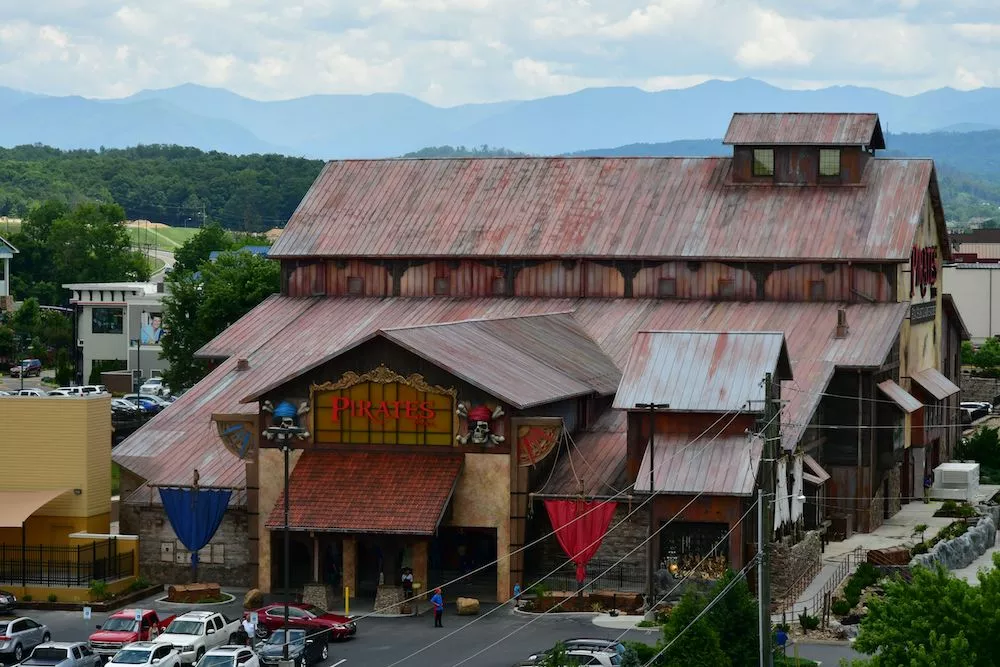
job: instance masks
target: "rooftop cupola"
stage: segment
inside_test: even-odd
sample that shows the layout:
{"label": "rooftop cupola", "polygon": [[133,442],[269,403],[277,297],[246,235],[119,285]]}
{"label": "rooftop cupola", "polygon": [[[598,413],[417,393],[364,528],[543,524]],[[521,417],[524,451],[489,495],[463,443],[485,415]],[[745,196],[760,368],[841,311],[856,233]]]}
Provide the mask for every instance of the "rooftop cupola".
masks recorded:
{"label": "rooftop cupola", "polygon": [[885,143],[878,115],[873,113],[735,113],[732,118],[723,143],[734,147],[732,179],[733,183],[816,186],[835,185],[857,185],[861,183],[865,166],[876,150],[885,149]]}

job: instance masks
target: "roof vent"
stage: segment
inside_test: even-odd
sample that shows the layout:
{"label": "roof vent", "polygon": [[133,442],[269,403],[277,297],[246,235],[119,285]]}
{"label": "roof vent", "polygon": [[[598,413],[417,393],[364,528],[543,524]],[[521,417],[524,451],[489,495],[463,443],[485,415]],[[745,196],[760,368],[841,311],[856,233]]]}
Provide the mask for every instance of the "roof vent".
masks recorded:
{"label": "roof vent", "polygon": [[245,358],[239,358],[237,361],[236,371],[246,371],[250,369],[249,361]]}
{"label": "roof vent", "polygon": [[835,334],[835,338],[841,339],[846,337],[849,331],[849,327],[847,322],[846,309],[840,308],[837,312],[837,322]]}

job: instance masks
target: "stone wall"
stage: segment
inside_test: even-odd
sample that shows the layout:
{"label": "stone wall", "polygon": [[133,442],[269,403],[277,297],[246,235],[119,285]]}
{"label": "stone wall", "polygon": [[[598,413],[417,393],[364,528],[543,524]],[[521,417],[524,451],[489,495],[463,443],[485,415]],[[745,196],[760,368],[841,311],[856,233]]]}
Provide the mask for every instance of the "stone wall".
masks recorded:
{"label": "stone wall", "polygon": [[[151,582],[159,584],[177,584],[190,583],[192,578],[189,554],[176,536],[161,506],[135,506],[123,506],[122,516],[128,515],[127,525],[137,526],[140,539],[140,574]],[[200,553],[199,581],[217,583],[226,586],[247,588],[252,585],[247,534],[248,513],[242,508],[228,510],[218,531],[208,546]]]}
{"label": "stone wall", "polygon": [[980,402],[987,401],[995,404],[1000,396],[1000,378],[987,378],[973,377],[963,373],[960,378],[961,398],[962,401],[976,401]]}
{"label": "stone wall", "polygon": [[893,516],[900,511],[902,506],[901,497],[901,466],[896,466],[888,472],[889,497],[885,501],[888,505],[888,510],[889,516]]}
{"label": "stone wall", "polygon": [[799,594],[793,588],[797,586],[804,588],[821,568],[821,543],[819,531],[810,531],[797,543],[792,543],[792,538],[785,538],[773,544],[770,555],[771,586],[773,599],[780,599],[790,594]]}
{"label": "stone wall", "polygon": [[950,570],[960,569],[966,567],[989,549],[995,545],[997,530],[994,516],[995,512],[991,512],[981,518],[977,524],[969,529],[966,533],[955,539],[937,543],[929,552],[914,557],[910,562],[910,567],[917,565],[928,567],[933,567],[935,563],[940,563]]}

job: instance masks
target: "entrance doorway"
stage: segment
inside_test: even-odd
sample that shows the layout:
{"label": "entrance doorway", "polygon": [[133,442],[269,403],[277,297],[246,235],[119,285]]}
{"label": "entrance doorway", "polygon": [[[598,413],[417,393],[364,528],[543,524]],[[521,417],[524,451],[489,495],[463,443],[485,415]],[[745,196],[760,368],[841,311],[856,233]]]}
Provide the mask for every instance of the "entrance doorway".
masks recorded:
{"label": "entrance doorway", "polygon": [[[292,591],[300,591],[304,585],[312,580],[313,571],[312,566],[313,555],[311,545],[304,542],[300,536],[293,533],[290,537],[289,551],[290,555],[290,584]],[[271,544],[271,590],[276,593],[284,591],[284,536],[282,531],[278,530],[270,532]]]}
{"label": "entrance doorway", "polygon": [[440,529],[437,537],[431,540],[428,553],[430,586],[434,586],[451,581],[465,575],[469,575],[452,587],[455,596],[460,595],[489,600],[496,599],[497,577],[497,532],[495,528],[456,528],[446,527]]}

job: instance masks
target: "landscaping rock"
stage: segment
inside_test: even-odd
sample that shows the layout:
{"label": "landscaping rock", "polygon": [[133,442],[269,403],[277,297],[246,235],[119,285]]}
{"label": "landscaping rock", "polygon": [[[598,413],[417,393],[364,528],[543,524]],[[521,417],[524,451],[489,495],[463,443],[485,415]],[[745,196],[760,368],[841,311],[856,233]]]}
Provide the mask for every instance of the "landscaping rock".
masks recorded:
{"label": "landscaping rock", "polygon": [[221,588],[219,584],[193,584],[170,586],[168,589],[168,602],[191,603],[196,603],[206,599],[218,599],[221,595]]}
{"label": "landscaping rock", "polygon": [[459,597],[456,602],[457,612],[458,615],[477,615],[480,610],[480,603],[478,599]]}
{"label": "landscaping rock", "polygon": [[937,543],[931,550],[924,554],[917,555],[910,562],[910,567],[917,565],[933,568],[936,563],[940,563],[950,570],[960,569],[968,566],[981,555],[994,546],[996,539],[996,522],[991,513],[980,518],[979,522],[964,534],[955,539]]}
{"label": "landscaping rock", "polygon": [[264,600],[261,591],[255,588],[248,591],[245,595],[243,605],[245,610],[252,610],[260,608],[263,604]]}

